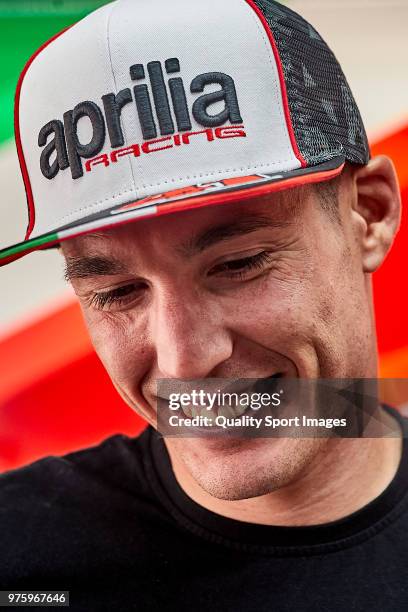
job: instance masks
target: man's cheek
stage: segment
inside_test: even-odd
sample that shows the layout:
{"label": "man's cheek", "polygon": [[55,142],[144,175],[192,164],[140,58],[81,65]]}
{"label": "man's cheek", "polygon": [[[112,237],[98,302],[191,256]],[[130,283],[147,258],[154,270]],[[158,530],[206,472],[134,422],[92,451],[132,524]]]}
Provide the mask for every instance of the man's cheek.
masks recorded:
{"label": "man's cheek", "polygon": [[87,309],[82,306],[82,310],[89,335],[94,348],[101,360],[107,343],[108,345],[111,341],[115,342],[116,335],[114,330],[114,326],[110,323],[109,319],[102,314],[104,313],[93,312],[89,309]]}
{"label": "man's cheek", "polygon": [[254,290],[252,290],[249,301],[240,300],[236,305],[234,319],[240,322],[241,331],[248,330],[251,336],[255,335],[258,339],[267,338],[271,341],[280,344],[287,341],[291,338],[298,340],[306,337],[313,332],[313,323],[315,308],[313,287],[308,283],[301,280],[291,279],[291,282],[278,280],[272,276]]}
{"label": "man's cheek", "polygon": [[111,317],[97,313],[94,315],[85,315],[86,322],[92,343],[97,354],[109,375],[117,383],[122,384],[131,376],[135,374],[135,361],[137,361],[138,350],[136,346],[131,346],[129,335],[129,329],[123,324]]}
{"label": "man's cheek", "polygon": [[251,314],[241,329],[254,341],[289,360],[296,368],[298,375],[309,377],[318,376],[322,371],[333,372],[339,367],[338,360],[345,353],[344,338],[344,330],[339,330],[339,311],[343,308],[341,299],[334,284],[327,283],[327,278],[315,276],[314,280],[299,278],[297,282],[285,283],[270,282],[253,303]]}

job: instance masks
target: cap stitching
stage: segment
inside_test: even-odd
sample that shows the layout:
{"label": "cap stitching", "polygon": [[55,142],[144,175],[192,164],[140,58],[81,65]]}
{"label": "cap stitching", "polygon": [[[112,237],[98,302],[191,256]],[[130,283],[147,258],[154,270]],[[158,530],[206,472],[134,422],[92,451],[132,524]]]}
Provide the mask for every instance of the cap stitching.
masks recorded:
{"label": "cap stitching", "polygon": [[[177,178],[169,179],[161,183],[144,185],[147,187],[158,187],[170,183],[176,182],[180,180],[202,178],[208,178],[216,174],[226,172],[230,172],[250,170],[256,170],[257,168],[261,168],[274,166],[294,160],[290,159],[286,159],[276,162],[272,162],[261,164],[238,167],[239,168],[229,168],[207,173],[202,173],[194,175],[189,175]],[[92,203],[84,207],[79,208],[59,219],[63,220],[69,218],[81,212],[97,206],[103,202],[114,199],[119,196],[128,193],[134,193],[134,190],[127,190],[107,197]]]}
{"label": "cap stitching", "polygon": [[[212,172],[195,174],[193,175],[186,175],[182,177],[168,179],[159,183],[150,184],[144,185],[147,187],[159,187],[164,184],[173,183],[179,180],[189,179],[202,178],[210,177],[216,174],[224,172],[231,172],[249,170],[254,170],[258,168],[266,167],[275,166],[279,164],[286,163],[293,161],[293,158],[273,162],[263,163],[253,165],[243,166],[235,168],[230,168],[222,169]],[[282,172],[286,172],[283,169]]]}
{"label": "cap stitching", "polygon": [[127,194],[134,194],[134,189],[129,189],[131,190],[126,190],[107,197],[103,199],[97,201],[82,208],[72,211],[68,214],[61,217],[60,218],[61,221],[69,218],[80,212],[82,212],[88,210],[97,206],[97,205],[109,200],[117,198],[119,196]]}

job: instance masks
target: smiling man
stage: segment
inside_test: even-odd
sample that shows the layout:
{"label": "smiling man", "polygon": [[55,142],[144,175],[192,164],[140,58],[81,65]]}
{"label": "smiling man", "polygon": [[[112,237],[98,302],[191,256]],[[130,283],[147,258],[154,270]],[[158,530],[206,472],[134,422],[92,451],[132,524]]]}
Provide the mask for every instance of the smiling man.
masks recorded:
{"label": "smiling man", "polygon": [[392,162],[386,157],[371,158],[361,118],[338,62],[313,27],[287,8],[270,0],[189,3],[185,0],[119,0],[95,12],[48,43],[30,61],[21,77],[16,98],[16,138],[29,207],[29,225],[25,241],[0,252],[3,265],[35,249],[59,247],[65,260],[66,276],[75,289],[95,348],[120,396],[150,424],[140,437],[113,436],[94,448],[41,460],[0,477],[2,544],[0,583],[3,590],[70,590],[70,606],[76,610],[274,610],[403,610],[408,604],[403,568],[408,556],[407,515],[408,459],[407,424],[393,408],[377,406],[386,435],[373,437],[310,436],[268,437],[159,436],[157,430],[159,403],[170,404],[157,381],[261,380],[376,379],[377,350],[371,279],[391,247],[400,223],[400,192]]}

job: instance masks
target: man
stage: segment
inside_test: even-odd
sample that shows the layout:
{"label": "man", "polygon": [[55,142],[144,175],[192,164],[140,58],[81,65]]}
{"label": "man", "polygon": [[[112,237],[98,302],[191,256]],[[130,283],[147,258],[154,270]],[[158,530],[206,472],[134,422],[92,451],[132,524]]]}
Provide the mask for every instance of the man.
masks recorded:
{"label": "man", "polygon": [[376,379],[377,357],[371,277],[387,255],[399,226],[401,200],[392,161],[384,157],[370,159],[364,126],[338,62],[313,27],[284,6],[270,0],[174,1],[119,0],[97,11],[43,47],[25,69],[16,98],[16,138],[30,211],[26,241],[0,252],[4,264],[36,248],[60,247],[66,263],[66,273],[78,296],[93,343],[120,396],[151,425],[138,439],[116,434],[98,446],[61,457],[49,457],[1,476],[2,547],[0,588],[20,590],[70,590],[70,606],[76,610],[337,610],[406,610],[408,597],[403,569],[408,557],[407,515],[408,447],[405,439],[406,421],[392,408],[378,408],[391,435],[367,438],[333,437],[162,437],[156,433],[158,403],[170,403],[157,382],[220,379]]}

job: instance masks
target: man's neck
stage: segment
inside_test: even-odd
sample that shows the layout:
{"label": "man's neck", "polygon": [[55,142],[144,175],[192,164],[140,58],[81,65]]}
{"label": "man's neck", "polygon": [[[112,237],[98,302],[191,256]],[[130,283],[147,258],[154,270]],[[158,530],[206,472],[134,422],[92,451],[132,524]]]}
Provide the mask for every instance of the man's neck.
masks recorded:
{"label": "man's neck", "polygon": [[393,436],[380,438],[336,439],[329,440],[325,450],[317,456],[303,476],[284,487],[269,494],[253,498],[235,501],[217,499],[206,492],[192,477],[183,463],[168,448],[177,481],[186,494],[198,504],[211,511],[228,518],[258,524],[282,526],[302,526],[328,523],[345,517],[362,508],[381,494],[394,478],[400,462],[402,450],[402,436],[399,427],[391,416],[386,415],[390,429],[395,432]]}

